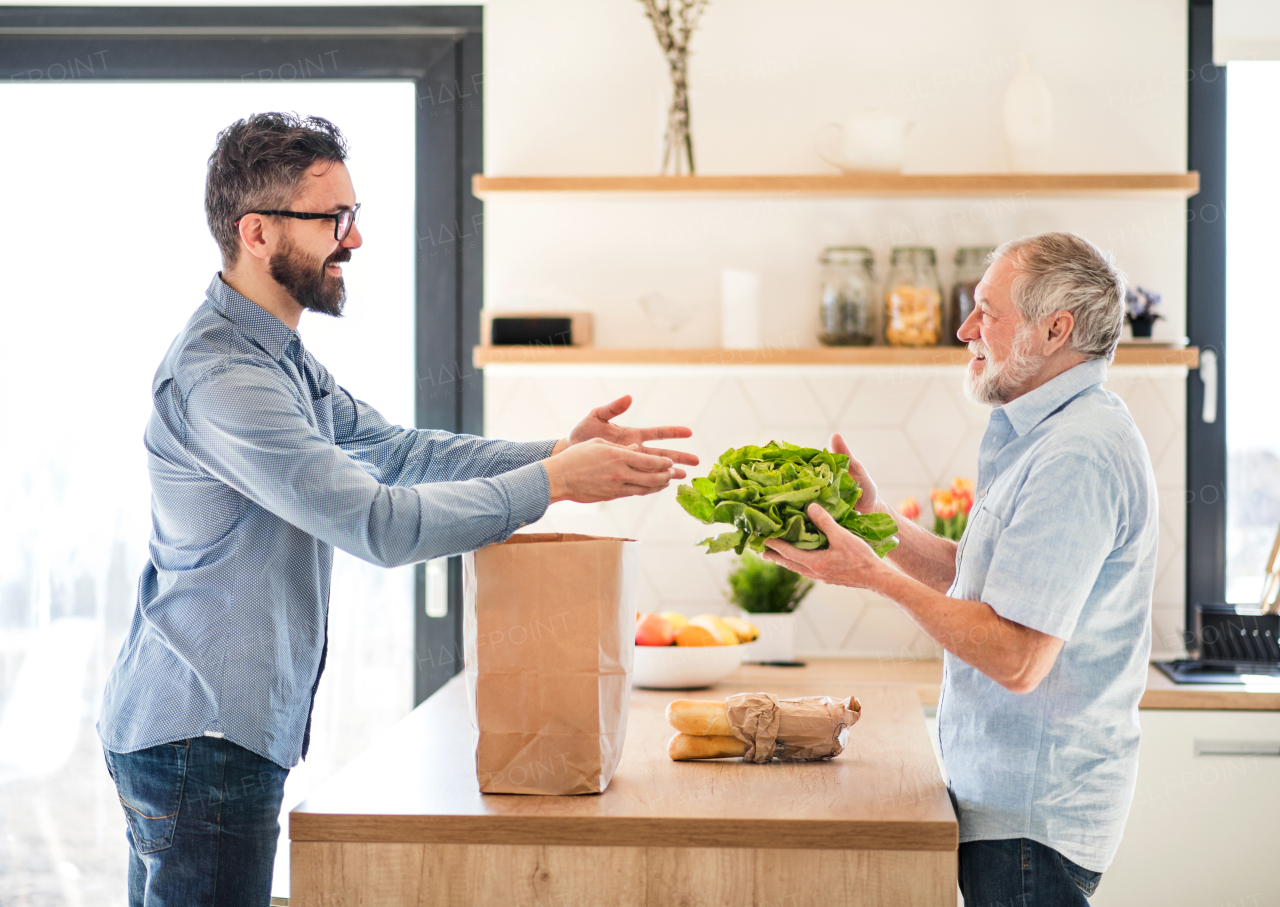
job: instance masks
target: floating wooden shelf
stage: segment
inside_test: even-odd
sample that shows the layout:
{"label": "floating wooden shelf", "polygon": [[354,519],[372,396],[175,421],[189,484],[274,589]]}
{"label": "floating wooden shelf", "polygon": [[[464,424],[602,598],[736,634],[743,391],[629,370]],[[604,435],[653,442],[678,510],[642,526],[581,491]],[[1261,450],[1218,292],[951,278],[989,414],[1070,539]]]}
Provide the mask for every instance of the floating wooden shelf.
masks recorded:
{"label": "floating wooden shelf", "polygon": [[[859,366],[903,366],[920,367],[965,365],[971,356],[963,347],[899,348],[886,347],[723,349],[662,349],[530,346],[476,346],[473,351],[473,364],[477,369],[492,365],[648,365],[671,366],[766,365]],[[1163,347],[1154,345],[1138,347],[1123,346],[1117,350],[1114,364],[1118,366],[1159,366],[1198,367],[1198,347]]]}
{"label": "floating wooden shelf", "polygon": [[478,199],[502,193],[682,194],[747,195],[781,195],[874,197],[897,196],[935,197],[948,196],[1046,196],[1169,195],[1186,198],[1199,192],[1199,173],[1087,174],[887,174],[720,176],[535,176],[489,177],[482,174],[473,175],[473,193]]}

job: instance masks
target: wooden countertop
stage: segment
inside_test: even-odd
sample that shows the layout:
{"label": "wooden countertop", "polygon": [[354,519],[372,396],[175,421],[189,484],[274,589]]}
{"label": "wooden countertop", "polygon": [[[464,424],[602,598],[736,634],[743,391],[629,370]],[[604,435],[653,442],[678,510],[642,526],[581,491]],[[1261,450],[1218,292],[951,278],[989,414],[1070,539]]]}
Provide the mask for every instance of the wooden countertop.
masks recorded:
{"label": "wooden countertop", "polygon": [[775,685],[812,682],[849,684],[855,693],[865,684],[905,684],[915,687],[920,703],[925,706],[937,706],[943,673],[942,660],[932,660],[829,658],[804,658],[805,667],[784,667],[744,664],[728,679],[732,682],[756,685],[772,692]]}
{"label": "wooden countertop", "polygon": [[753,678],[720,684],[704,693],[634,690],[623,757],[609,788],[601,795],[558,797],[479,794],[475,773],[474,746],[462,677],[458,676],[312,794],[289,815],[289,834],[293,841],[513,844],[955,851],[959,829],[927,735],[917,694],[909,686],[820,679],[786,683],[778,691],[791,695],[858,695],[863,717],[852,729],[843,754],[825,762],[756,765],[734,760],[675,763],[666,756],[666,744],[673,732],[665,721],[665,707],[672,699],[703,695],[714,699],[760,687]]}
{"label": "wooden countertop", "polygon": [[[729,680],[736,682],[760,684],[771,691],[778,684],[828,682],[852,684],[855,690],[863,683],[902,683],[914,686],[923,706],[936,706],[942,678],[942,661],[930,660],[809,658],[805,668],[783,668],[744,664]],[[1148,671],[1147,689],[1140,703],[1140,709],[1181,710],[1280,710],[1280,688],[1273,686],[1251,686],[1225,687],[1214,684],[1175,684],[1152,664]]]}
{"label": "wooden countertop", "polygon": [[1148,673],[1147,689],[1140,703],[1142,709],[1176,710],[1183,709],[1208,710],[1280,710],[1280,688],[1275,685],[1249,685],[1225,687],[1217,684],[1176,684],[1152,664]]}

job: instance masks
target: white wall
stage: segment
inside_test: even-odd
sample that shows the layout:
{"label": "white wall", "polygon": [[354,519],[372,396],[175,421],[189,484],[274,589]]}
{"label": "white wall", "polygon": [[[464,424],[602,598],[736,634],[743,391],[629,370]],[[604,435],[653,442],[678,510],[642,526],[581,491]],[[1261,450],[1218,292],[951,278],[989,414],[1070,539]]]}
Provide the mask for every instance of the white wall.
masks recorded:
{"label": "white wall", "polygon": [[[1018,51],[1032,51],[1055,102],[1054,169],[1066,172],[1181,172],[1186,166],[1186,0],[1089,0],[1072,4],[919,0],[891,4],[811,0],[782,5],[761,0],[713,1],[694,40],[690,71],[695,150],[700,173],[834,173],[813,151],[821,126],[864,107],[883,107],[915,120],[905,163],[906,173],[1006,171],[1001,109]],[[866,244],[874,249],[882,276],[892,245],[923,244],[938,248],[944,285],[950,282],[953,249],[1053,229],[1077,231],[1112,251],[1133,281],[1164,293],[1169,319],[1156,325],[1158,337],[1185,334],[1185,207],[1181,199],[709,199],[586,198],[489,197],[485,210],[486,304],[495,308],[571,307],[594,311],[598,346],[718,345],[718,273],[727,266],[761,272],[765,338],[775,343],[815,346],[818,255],[826,244]],[[491,0],[485,9],[486,173],[496,175],[655,174],[661,141],[667,76],[652,30],[636,0]],[[816,439],[834,427],[911,450],[909,465],[887,481],[896,493],[927,494],[928,485],[975,473],[977,423],[941,375],[914,376],[910,401],[872,390],[876,414],[853,405],[852,387],[833,412],[809,398],[782,419],[754,415],[777,405],[781,384],[760,374],[664,377],[620,370],[584,378],[546,372],[488,370],[487,432],[547,437],[587,410],[587,389],[637,394],[637,420],[698,423],[694,446],[702,455],[757,440],[757,433],[786,429],[788,440]],[[1176,648],[1182,605],[1183,378],[1116,370],[1112,375],[1148,439],[1164,502],[1156,648]],[[698,568],[673,520],[686,517],[665,497],[604,507],[605,523],[640,538],[651,552],[650,601],[716,604],[721,566]],[[874,597],[833,590],[812,596],[804,645],[810,652],[932,652],[892,606]],[[655,290],[698,311],[692,323],[666,337],[646,321],[637,299]],[[960,433],[946,456],[939,455],[919,428],[925,410]],[[604,517],[572,509],[555,512],[548,524],[587,531]]]}
{"label": "white wall", "polygon": [[[844,0],[799,0],[784,6],[770,0],[712,0],[693,39],[690,76],[693,131],[699,160],[705,173],[827,173],[812,151],[812,135],[822,124],[862,107],[893,108],[918,121],[905,167],[910,172],[980,172],[1006,168],[1000,130],[1002,97],[1019,51],[1032,51],[1056,101],[1057,164],[1069,171],[1179,171],[1185,169],[1186,0],[1085,0],[1067,5],[1011,0],[904,0],[891,4]],[[655,166],[666,66],[638,0],[490,0],[485,9],[486,79],[486,171],[493,175],[649,173]]]}
{"label": "white wall", "polygon": [[[695,149],[701,173],[829,173],[813,147],[820,127],[864,107],[882,107],[913,119],[905,172],[979,172],[1007,170],[1000,110],[1019,50],[1031,51],[1056,103],[1053,166],[1068,172],[1185,171],[1186,0],[1137,0],[1120,4],[1092,0],[1067,7],[1009,2],[910,2],[887,5],[811,0],[781,8],[761,0],[711,4],[694,39],[690,71]],[[814,345],[817,255],[826,244],[864,244],[874,248],[883,275],[892,245],[935,245],[948,283],[955,248],[1053,229],[1074,230],[1113,251],[1134,282],[1164,292],[1170,318],[1156,326],[1162,336],[1184,335],[1184,205],[1180,199],[1056,200],[1026,198],[899,200],[523,198],[490,198],[486,206],[486,302],[509,309],[571,304],[596,313],[599,346],[653,346],[665,339],[646,322],[636,300],[654,289],[705,314],[677,335],[679,345],[708,345],[718,337],[714,309],[721,267],[749,267],[762,273],[766,336],[779,337],[799,328],[802,345]],[[486,172],[493,176],[656,173],[665,101],[666,67],[639,3],[628,0],[497,0],[486,5]]]}
{"label": "white wall", "polygon": [[[760,366],[678,368],[505,366],[486,369],[486,435],[524,440],[565,435],[590,407],[628,392],[636,397],[634,420],[639,425],[671,421],[692,427],[695,437],[687,444],[703,461],[691,474],[701,476],[725,448],[778,439],[824,447],[832,431],[840,431],[877,481],[879,493],[893,503],[913,494],[926,507],[929,488],[947,487],[956,475],[976,479],[977,452],[990,410],[967,402],[961,392],[962,368],[877,368]],[[709,555],[695,542],[721,530],[692,520],[676,503],[674,486],[657,495],[594,505],[558,504],[527,531],[581,532],[642,540],[639,606],[645,611],[678,610],[690,615],[731,610],[724,598],[725,576],[736,560],[729,554]],[[1181,415],[1185,407],[1185,369],[1115,367],[1107,385],[1127,403],[1151,452],[1161,503],[1160,537],[1153,614],[1155,652],[1176,652],[1181,644],[1185,507],[1182,498],[1185,462]],[[807,655],[911,658],[934,657],[936,647],[895,605],[872,592],[820,585],[798,611],[797,649]]]}

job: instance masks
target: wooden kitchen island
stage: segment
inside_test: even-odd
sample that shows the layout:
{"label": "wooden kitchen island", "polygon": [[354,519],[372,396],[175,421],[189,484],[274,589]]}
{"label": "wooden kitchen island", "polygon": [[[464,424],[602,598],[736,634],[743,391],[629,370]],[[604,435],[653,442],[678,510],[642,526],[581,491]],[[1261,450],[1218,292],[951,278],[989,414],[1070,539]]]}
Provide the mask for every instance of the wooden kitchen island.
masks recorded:
{"label": "wooden kitchen island", "polygon": [[[746,677],[697,693],[634,690],[623,758],[608,790],[599,796],[553,797],[479,794],[475,777],[474,748],[462,678],[455,678],[368,750],[321,786],[290,814],[292,907],[363,905],[501,905],[505,907],[631,905],[653,907],[788,907],[886,904],[954,907],[958,826],[928,736],[914,685],[813,679],[783,670],[773,684]],[[722,698],[732,693],[762,690],[784,696],[857,694],[864,708],[842,755],[822,763],[752,765],[736,760],[672,763],[666,755],[665,705],[674,698]]]}

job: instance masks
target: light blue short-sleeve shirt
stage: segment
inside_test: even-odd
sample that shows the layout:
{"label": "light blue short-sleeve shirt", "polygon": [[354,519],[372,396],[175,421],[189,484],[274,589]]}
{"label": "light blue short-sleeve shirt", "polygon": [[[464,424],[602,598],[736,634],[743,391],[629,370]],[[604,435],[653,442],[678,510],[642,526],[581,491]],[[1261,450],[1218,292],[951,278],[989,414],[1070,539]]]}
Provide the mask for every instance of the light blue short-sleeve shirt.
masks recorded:
{"label": "light blue short-sleeve shirt", "polygon": [[1106,362],[1090,359],[1005,405],[994,407],[980,450],[976,500],[957,551],[957,572],[949,596],[988,603],[1000,616],[1066,641],[1049,675],[1029,694],[1012,693],[948,652],[938,713],[938,738],[959,816],[961,842],[1027,837],[1051,847],[1088,870],[1104,872],[1118,847],[1135,786],[1139,740],[1138,704],[1145,688],[1151,642],[1150,611],[1156,564],[1158,521],[1155,482],[1145,445],[1123,401],[1100,386],[1106,378]]}

